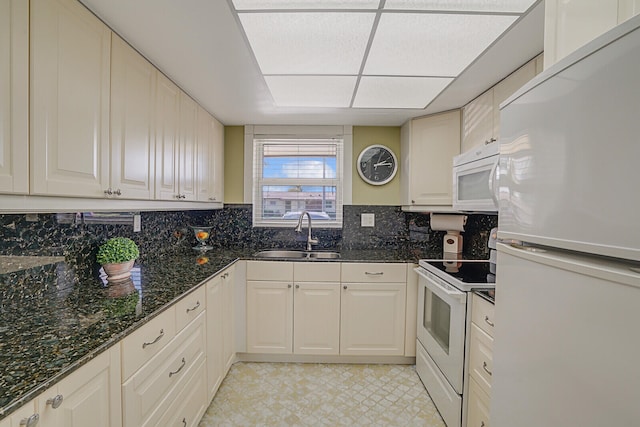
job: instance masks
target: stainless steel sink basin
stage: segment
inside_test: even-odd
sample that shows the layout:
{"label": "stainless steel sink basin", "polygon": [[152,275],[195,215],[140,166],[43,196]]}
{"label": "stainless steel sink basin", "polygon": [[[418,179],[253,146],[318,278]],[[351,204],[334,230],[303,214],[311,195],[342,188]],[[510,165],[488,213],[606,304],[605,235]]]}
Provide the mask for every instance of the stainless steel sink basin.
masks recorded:
{"label": "stainless steel sink basin", "polygon": [[273,249],[275,250],[266,250],[260,251],[254,254],[255,257],[260,258],[294,259],[335,259],[340,258],[340,254],[336,252],[324,251],[306,251]]}

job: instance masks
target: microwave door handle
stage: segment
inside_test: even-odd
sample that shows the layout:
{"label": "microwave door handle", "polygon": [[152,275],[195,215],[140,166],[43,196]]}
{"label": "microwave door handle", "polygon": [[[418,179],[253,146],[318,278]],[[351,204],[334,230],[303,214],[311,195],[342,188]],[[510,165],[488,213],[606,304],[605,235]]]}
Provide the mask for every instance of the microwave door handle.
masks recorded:
{"label": "microwave door handle", "polygon": [[491,170],[488,183],[491,196],[494,202],[496,207],[498,207],[498,198],[496,193],[497,179],[497,172],[499,164],[499,160],[500,159],[496,160]]}

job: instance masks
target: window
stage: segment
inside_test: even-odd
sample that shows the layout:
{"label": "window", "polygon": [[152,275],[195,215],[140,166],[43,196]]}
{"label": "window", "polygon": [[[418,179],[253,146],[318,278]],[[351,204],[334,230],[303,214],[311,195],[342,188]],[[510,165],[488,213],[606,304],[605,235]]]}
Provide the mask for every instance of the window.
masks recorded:
{"label": "window", "polygon": [[270,139],[254,139],[253,180],[253,226],[294,226],[303,211],[310,211],[313,227],[340,227],[342,223],[342,198],[343,140],[338,138],[302,139],[268,138]]}

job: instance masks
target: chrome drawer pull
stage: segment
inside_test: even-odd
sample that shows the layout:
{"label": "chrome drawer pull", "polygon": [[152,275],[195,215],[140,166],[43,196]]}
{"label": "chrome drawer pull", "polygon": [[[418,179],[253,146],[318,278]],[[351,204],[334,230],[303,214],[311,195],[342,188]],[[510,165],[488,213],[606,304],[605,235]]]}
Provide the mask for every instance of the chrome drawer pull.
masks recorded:
{"label": "chrome drawer pull", "polygon": [[486,360],[484,363],[483,361],[483,366],[482,366],[484,371],[491,376],[492,376],[492,372],[488,370]]}
{"label": "chrome drawer pull", "polygon": [[365,275],[376,276],[381,276],[385,273],[381,272],[365,272]]}
{"label": "chrome drawer pull", "polygon": [[489,326],[494,327],[494,323],[489,320],[488,316],[485,315],[484,321],[485,321]]}
{"label": "chrome drawer pull", "polygon": [[52,405],[50,406],[54,409],[58,409],[56,408],[60,407],[63,402],[63,396],[59,394],[52,398],[49,398],[46,402],[47,405]]}
{"label": "chrome drawer pull", "polygon": [[37,425],[39,420],[39,414],[34,414],[29,417],[22,420],[21,420],[19,424],[20,426],[33,427]]}
{"label": "chrome drawer pull", "polygon": [[171,372],[169,372],[169,377],[173,377],[172,376],[179,373],[184,367],[186,363],[185,358],[182,358],[182,363],[178,370]]}
{"label": "chrome drawer pull", "polygon": [[187,426],[186,418],[183,418],[182,422],[183,422],[184,427],[188,427]]}
{"label": "chrome drawer pull", "polygon": [[159,336],[155,338],[152,342],[145,342],[141,345],[143,349],[150,345],[152,345],[158,342],[164,335],[164,332],[161,328]]}
{"label": "chrome drawer pull", "polygon": [[200,305],[200,303],[198,300],[196,304],[193,308],[188,308],[186,309],[186,313],[188,313],[192,311],[194,311],[198,309]]}

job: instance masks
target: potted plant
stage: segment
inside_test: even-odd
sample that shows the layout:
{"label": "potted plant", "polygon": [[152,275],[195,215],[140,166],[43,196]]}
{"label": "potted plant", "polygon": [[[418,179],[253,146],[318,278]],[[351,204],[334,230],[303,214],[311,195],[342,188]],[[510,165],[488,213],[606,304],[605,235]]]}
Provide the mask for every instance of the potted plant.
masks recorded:
{"label": "potted plant", "polygon": [[139,250],[135,242],[128,238],[122,237],[115,237],[108,240],[103,244],[99,248],[96,259],[102,266],[109,282],[125,279],[131,276],[130,270],[133,266],[135,260],[139,255]]}

